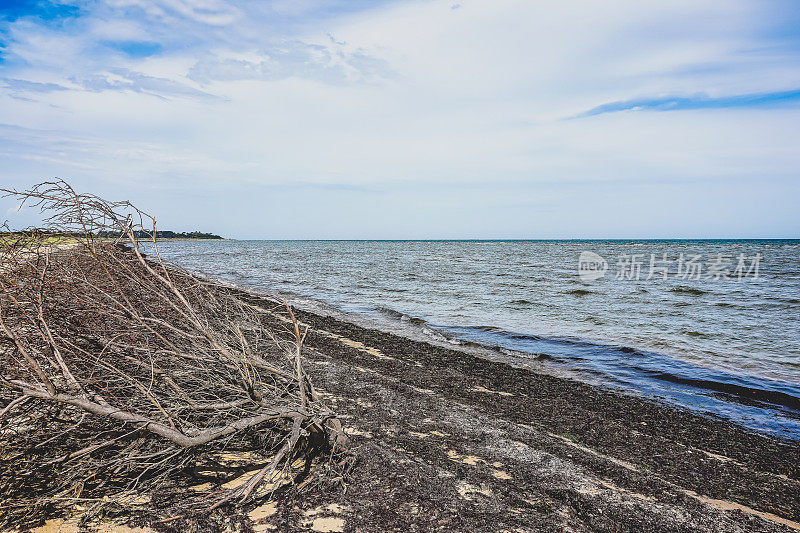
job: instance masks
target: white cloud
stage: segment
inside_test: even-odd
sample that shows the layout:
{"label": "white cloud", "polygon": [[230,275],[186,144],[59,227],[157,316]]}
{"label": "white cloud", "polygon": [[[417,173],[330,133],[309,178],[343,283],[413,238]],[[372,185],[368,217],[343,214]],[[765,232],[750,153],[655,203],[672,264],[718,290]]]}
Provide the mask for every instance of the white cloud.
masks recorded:
{"label": "white cloud", "polygon": [[219,52],[201,59],[189,69],[188,78],[198,82],[254,80],[275,81],[293,77],[310,79],[324,83],[340,84],[375,81],[390,77],[392,73],[386,62],[380,59],[368,56],[359,50],[347,50],[343,44],[333,41],[322,44],[311,44],[296,40],[284,40],[260,51],[240,52],[231,51]]}
{"label": "white cloud", "polygon": [[[6,132],[7,147],[0,155],[16,181],[30,174],[69,172],[91,183],[124,176],[141,186],[209,189],[290,183],[352,186],[398,191],[397,202],[414,202],[410,183],[435,217],[425,190],[449,186],[450,202],[507,204],[509,183],[546,203],[549,207],[514,219],[551,227],[544,212],[568,212],[574,183],[620,187],[616,201],[652,204],[653,193],[635,185],[668,183],[689,195],[703,182],[733,180],[744,190],[765,178],[776,193],[799,178],[800,112],[797,107],[610,114],[568,119],[601,104],[638,98],[705,93],[714,97],[800,88],[800,49],[771,30],[776,13],[755,0],[643,2],[471,0],[452,10],[452,2],[428,1],[399,2],[355,13],[331,14],[322,1],[238,5],[216,2],[118,0],[62,27],[44,27],[25,20],[11,26],[9,52],[25,61],[1,75],[15,81],[14,96],[32,99],[25,103],[0,93],[0,122],[28,128],[21,140]],[[150,57],[129,57],[103,49],[99,41],[115,39],[157,40],[164,52]],[[800,223],[790,212],[765,213],[777,224]],[[471,196],[463,189],[484,186],[486,195]],[[70,90],[42,91],[59,84]]]}
{"label": "white cloud", "polygon": [[199,23],[215,26],[226,26],[231,24],[241,17],[241,11],[235,7],[220,0],[109,0],[108,4],[117,8],[132,8],[141,10],[150,18],[163,20],[169,22],[180,20],[178,17],[186,18]]}
{"label": "white cloud", "polygon": [[20,203],[15,206],[10,207],[6,210],[6,214],[7,216],[12,215],[14,215],[18,213],[22,210],[24,204]]}

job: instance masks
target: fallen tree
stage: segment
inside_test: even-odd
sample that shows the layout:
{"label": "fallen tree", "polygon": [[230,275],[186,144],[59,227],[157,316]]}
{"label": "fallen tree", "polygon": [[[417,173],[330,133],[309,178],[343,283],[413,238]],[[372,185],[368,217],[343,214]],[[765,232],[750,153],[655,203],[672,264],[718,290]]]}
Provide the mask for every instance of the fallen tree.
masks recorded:
{"label": "fallen tree", "polygon": [[[19,525],[79,507],[89,517],[123,512],[135,500],[159,509],[157,519],[194,515],[257,498],[278,474],[287,478],[291,487],[340,476],[347,460],[341,451],[346,440],[334,415],[321,403],[303,369],[303,343],[305,334],[287,303],[274,297],[271,311],[285,315],[287,327],[265,326],[262,313],[226,288],[169,264],[159,257],[155,219],[126,202],[109,202],[95,196],[77,193],[61,180],[41,184],[28,191],[0,190],[46,213],[45,227],[17,231],[0,239],[0,525]],[[220,452],[246,453],[247,460],[232,467],[220,459]],[[224,481],[248,471],[245,481],[227,489]],[[207,490],[187,492],[185,488],[200,481],[209,481]],[[114,240],[98,238],[102,234],[120,235]]]}

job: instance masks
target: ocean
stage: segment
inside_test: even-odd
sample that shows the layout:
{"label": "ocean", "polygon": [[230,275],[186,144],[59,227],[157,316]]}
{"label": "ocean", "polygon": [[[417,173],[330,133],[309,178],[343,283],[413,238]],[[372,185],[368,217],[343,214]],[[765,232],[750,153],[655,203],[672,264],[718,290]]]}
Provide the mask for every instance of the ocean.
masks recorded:
{"label": "ocean", "polygon": [[789,439],[800,438],[800,240],[612,240],[556,241],[188,241],[159,243],[160,255],[186,268],[249,290],[281,295],[301,309],[337,316],[375,328],[480,352],[484,356],[636,394],[732,421],[750,429]]}

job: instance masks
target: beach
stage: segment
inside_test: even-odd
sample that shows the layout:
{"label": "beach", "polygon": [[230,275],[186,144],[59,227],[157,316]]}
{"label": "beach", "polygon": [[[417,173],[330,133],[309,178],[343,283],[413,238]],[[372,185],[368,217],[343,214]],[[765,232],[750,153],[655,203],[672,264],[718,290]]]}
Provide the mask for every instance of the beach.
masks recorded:
{"label": "beach", "polygon": [[[219,449],[223,469],[198,486],[191,471],[180,474],[174,484],[129,505],[119,499],[116,514],[88,525],[103,531],[314,531],[318,532],[387,531],[800,531],[800,443],[632,392],[620,391],[537,369],[536,365],[514,365],[475,351],[473,346],[422,341],[321,313],[296,308],[290,315],[273,298],[230,286],[209,283],[210,312],[228,312],[210,303],[236,300],[236,307],[255,314],[259,331],[281,332],[296,319],[302,333],[302,370],[313,386],[313,395],[341,424],[352,463],[336,480],[321,471],[324,463],[311,462],[305,467],[322,474],[292,478],[283,472],[244,504],[191,515],[156,516],[161,501],[174,503],[182,495],[237,488],[253,474],[247,452]],[[82,531],[74,518],[52,516],[33,532],[42,533]],[[61,258],[72,256],[74,248],[65,248]]]}
{"label": "beach", "polygon": [[625,394],[484,359],[453,349],[443,348],[307,312],[298,312],[299,319],[309,326],[307,371],[320,393],[342,419],[358,458],[342,492],[313,492],[298,501],[287,499],[255,515],[254,530],[379,531],[647,531],[788,531],[800,529],[800,448],[797,444],[747,431],[738,426]]}
{"label": "beach", "polygon": [[[705,417],[649,400],[483,358],[462,351],[413,340],[309,312],[296,311],[302,327],[307,327],[304,366],[320,398],[335,412],[343,425],[356,463],[335,489],[326,483],[298,493],[280,481],[272,493],[240,508],[219,510],[211,515],[152,523],[140,510],[93,526],[102,531],[150,532],[205,531],[304,531],[327,532],[374,531],[493,531],[502,532],[572,531],[800,531],[800,445],[752,432],[729,422]],[[229,289],[260,313],[266,326],[279,329],[287,318],[274,312],[274,302],[246,292]],[[33,530],[38,533],[71,533],[82,531],[73,520],[56,518]]]}

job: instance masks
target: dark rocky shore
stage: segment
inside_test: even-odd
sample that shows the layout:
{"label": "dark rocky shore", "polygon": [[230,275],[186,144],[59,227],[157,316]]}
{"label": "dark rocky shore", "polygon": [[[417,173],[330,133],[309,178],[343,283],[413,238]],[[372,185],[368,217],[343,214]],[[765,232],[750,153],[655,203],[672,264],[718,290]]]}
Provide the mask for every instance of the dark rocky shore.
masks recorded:
{"label": "dark rocky shore", "polygon": [[569,380],[527,370],[302,311],[297,316],[308,325],[308,370],[315,386],[342,418],[358,458],[344,489],[334,492],[315,490],[298,500],[286,497],[269,509],[251,514],[247,522],[254,530],[383,531],[787,531],[800,530],[800,445],[756,434],[724,421],[707,418],[649,401]]}

